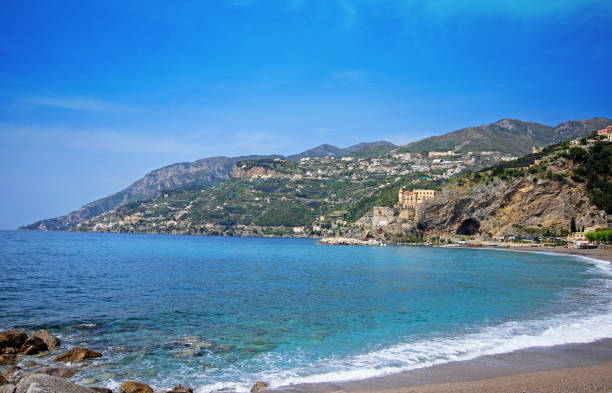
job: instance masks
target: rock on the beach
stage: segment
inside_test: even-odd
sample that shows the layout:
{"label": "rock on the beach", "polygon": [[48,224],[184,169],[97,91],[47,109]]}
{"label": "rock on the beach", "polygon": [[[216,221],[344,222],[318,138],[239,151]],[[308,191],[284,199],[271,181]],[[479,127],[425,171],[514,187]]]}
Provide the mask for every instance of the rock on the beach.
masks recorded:
{"label": "rock on the beach", "polygon": [[111,389],[103,387],[90,387],[91,390],[98,393],[113,393],[113,391]]}
{"label": "rock on the beach", "polygon": [[166,393],[193,393],[193,389],[188,387],[183,387],[181,384],[177,385],[170,391]]}
{"label": "rock on the beach", "polygon": [[[4,383],[15,381],[17,380],[15,373],[21,369],[20,367],[16,366],[10,366],[5,369],[1,372],[0,373],[0,385]],[[2,382],[3,377],[6,382]]]}
{"label": "rock on the beach", "polygon": [[93,390],[86,387],[75,384],[63,378],[42,374],[32,374],[20,380],[16,387],[15,393],[32,393],[29,389],[34,385],[33,389],[41,389],[42,392],[49,393],[93,393]]}
{"label": "rock on the beach", "polygon": [[70,362],[92,358],[97,358],[103,355],[101,353],[84,348],[75,348],[59,355],[54,359],[54,362]]}
{"label": "rock on the beach", "polygon": [[47,344],[40,338],[33,336],[29,336],[26,340],[19,351],[22,352],[26,355],[34,355],[48,350]]}
{"label": "rock on the beach", "polygon": [[56,348],[60,345],[60,339],[57,337],[53,335],[48,331],[44,329],[41,329],[30,334],[28,338],[30,338],[35,337],[40,339],[47,345],[48,349],[48,350],[52,350]]}
{"label": "rock on the beach", "polygon": [[119,391],[121,393],[153,393],[153,391],[151,387],[143,383],[136,382],[132,381],[127,381],[123,383],[122,384]]}
{"label": "rock on the beach", "polygon": [[269,386],[266,382],[261,381],[257,381],[253,386],[250,391],[252,393],[264,390]]}
{"label": "rock on the beach", "polygon": [[0,355],[0,365],[12,365],[16,364],[18,360],[17,355],[13,354],[4,354]]}
{"label": "rock on the beach", "polygon": [[103,393],[112,393],[114,392],[110,389],[102,387],[91,387],[90,389],[94,391],[94,392]]}
{"label": "rock on the beach", "polygon": [[16,388],[16,386],[12,384],[6,384],[4,385],[0,385],[0,393],[14,393]]}
{"label": "rock on the beach", "polygon": [[8,347],[16,348],[20,348],[26,340],[28,336],[23,332],[16,330],[8,330],[0,332],[0,349]]}
{"label": "rock on the beach", "polygon": [[66,367],[45,367],[35,371],[36,374],[44,374],[68,379],[77,374],[80,370],[72,368]]}

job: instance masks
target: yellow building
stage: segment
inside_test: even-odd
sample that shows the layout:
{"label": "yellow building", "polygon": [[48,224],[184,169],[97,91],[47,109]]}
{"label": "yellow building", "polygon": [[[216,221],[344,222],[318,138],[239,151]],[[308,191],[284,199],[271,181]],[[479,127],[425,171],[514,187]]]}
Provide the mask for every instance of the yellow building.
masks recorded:
{"label": "yellow building", "polygon": [[403,209],[408,209],[412,208],[426,200],[433,198],[435,194],[435,190],[420,189],[416,189],[411,191],[400,189],[398,195],[398,206]]}

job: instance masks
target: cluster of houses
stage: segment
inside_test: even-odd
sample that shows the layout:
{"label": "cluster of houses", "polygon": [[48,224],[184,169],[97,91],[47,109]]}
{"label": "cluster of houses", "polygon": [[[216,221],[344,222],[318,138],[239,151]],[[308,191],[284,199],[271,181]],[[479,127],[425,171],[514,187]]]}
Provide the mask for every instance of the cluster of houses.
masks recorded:
{"label": "cluster of houses", "polygon": [[371,217],[367,215],[360,218],[357,223],[362,225],[369,226],[376,228],[386,227],[386,230],[399,232],[403,230],[414,228],[414,221],[416,217],[416,207],[425,201],[435,196],[435,190],[423,189],[406,190],[402,187],[398,193],[398,203],[393,207],[374,207]]}
{"label": "cluster of houses", "polygon": [[463,172],[469,168],[489,166],[499,161],[507,161],[517,158],[513,156],[495,151],[468,152],[464,153],[449,151],[432,151],[424,155],[412,152],[394,153],[388,156],[367,158],[348,156],[338,158],[330,156],[315,158],[306,157],[299,160],[297,174],[292,175],[294,180],[305,179],[316,179],[323,180],[333,177],[340,177],[344,180],[352,181],[374,180],[379,176],[386,176],[405,175],[416,172],[423,172],[428,174],[431,179],[446,179],[456,174]]}

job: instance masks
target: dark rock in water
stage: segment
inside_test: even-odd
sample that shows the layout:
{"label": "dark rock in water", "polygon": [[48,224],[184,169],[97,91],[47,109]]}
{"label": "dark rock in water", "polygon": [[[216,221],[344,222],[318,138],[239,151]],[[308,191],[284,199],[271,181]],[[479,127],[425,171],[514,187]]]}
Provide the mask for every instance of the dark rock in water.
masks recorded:
{"label": "dark rock in water", "polygon": [[33,367],[40,366],[41,364],[37,362],[31,361],[27,363],[23,366],[28,368]]}
{"label": "dark rock in water", "polygon": [[32,355],[47,351],[48,347],[46,343],[40,338],[31,336],[26,339],[19,352],[23,352],[26,355]]}
{"label": "dark rock in water", "polygon": [[168,393],[193,393],[193,389],[188,387],[183,387],[183,386],[179,384],[180,385],[176,385],[172,390],[167,392]]}
{"label": "dark rock in water", "polygon": [[[11,366],[0,372],[0,380],[3,378],[8,382],[16,381],[18,379],[15,375],[15,373],[21,369],[20,367],[16,366]],[[0,384],[5,383],[7,382],[1,382],[0,383]]]}
{"label": "dark rock in water", "polygon": [[93,393],[94,391],[86,387],[75,384],[63,378],[42,374],[32,374],[20,380],[16,387],[15,393]]}
{"label": "dark rock in water", "polygon": [[266,382],[261,381],[257,381],[253,386],[250,391],[252,393],[264,390],[269,386]]}
{"label": "dark rock in water", "polygon": [[1,373],[0,375],[0,385],[3,385],[8,383],[9,382]]}
{"label": "dark rock in water", "polygon": [[70,378],[80,372],[80,370],[72,368],[64,367],[47,367],[39,369],[34,372],[38,374],[43,374],[65,378]]}
{"label": "dark rock in water", "polygon": [[213,351],[220,352],[224,352],[229,351],[233,348],[232,347],[226,344],[221,344],[213,347],[212,348]]}
{"label": "dark rock in water", "polygon": [[74,349],[59,355],[54,359],[54,362],[70,362],[87,359],[93,358],[97,358],[102,356],[102,354],[98,352],[89,350],[85,348],[74,348]]}
{"label": "dark rock in water", "polygon": [[9,330],[0,332],[0,350],[7,347],[20,348],[26,340],[28,336],[24,333],[20,331],[14,330]]}
{"label": "dark rock in water", "polygon": [[50,351],[56,348],[60,345],[60,339],[53,335],[48,331],[43,329],[34,332],[30,334],[28,338],[36,337],[44,341]]}
{"label": "dark rock in water", "polygon": [[0,385],[0,393],[14,393],[16,389],[16,386],[12,384],[6,384],[4,385]]}
{"label": "dark rock in water", "polygon": [[123,382],[120,388],[119,393],[153,393],[153,391],[151,387],[145,384],[137,382],[129,381]]}
{"label": "dark rock in water", "polygon": [[1,350],[0,353],[5,354],[16,354],[20,351],[19,350],[18,348],[10,347],[6,347]]}
{"label": "dark rock in water", "polygon": [[4,354],[0,355],[0,365],[12,365],[16,364],[18,360],[17,355],[13,354]]}
{"label": "dark rock in water", "polygon": [[114,392],[110,389],[101,387],[91,387],[90,389],[94,391],[94,392],[103,393],[112,393]]}

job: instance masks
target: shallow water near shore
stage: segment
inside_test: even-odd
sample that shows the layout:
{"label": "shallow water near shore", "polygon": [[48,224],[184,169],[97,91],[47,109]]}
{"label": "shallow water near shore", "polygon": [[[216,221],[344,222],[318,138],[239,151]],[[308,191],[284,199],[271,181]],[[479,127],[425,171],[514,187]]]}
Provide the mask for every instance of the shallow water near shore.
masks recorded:
{"label": "shallow water near shore", "polygon": [[255,380],[265,380],[273,386],[372,377],[445,362],[510,351],[531,346],[593,341],[612,336],[612,272],[609,264],[579,257],[483,250],[406,247],[362,247],[316,246],[313,239],[279,239],[2,231],[0,237],[0,328],[49,329],[63,339],[62,349],[80,345],[103,353],[72,380],[115,387],[125,379],[135,379],[163,389],[179,383],[207,392],[223,388],[247,391]]}

